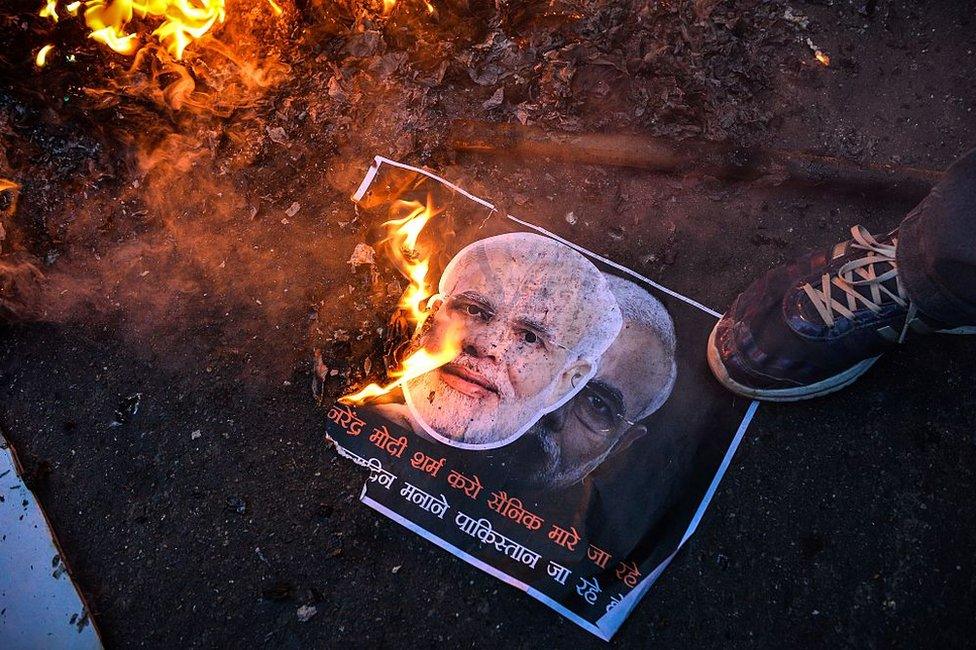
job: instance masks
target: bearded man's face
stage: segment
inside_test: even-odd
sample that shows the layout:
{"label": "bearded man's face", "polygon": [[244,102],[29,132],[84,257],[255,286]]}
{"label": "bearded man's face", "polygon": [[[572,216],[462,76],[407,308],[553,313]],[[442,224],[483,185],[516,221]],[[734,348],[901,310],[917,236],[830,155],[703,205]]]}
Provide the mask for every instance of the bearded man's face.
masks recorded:
{"label": "bearded man's face", "polygon": [[529,433],[541,437],[540,445],[549,453],[542,470],[542,482],[555,486],[572,484],[579,481],[606,459],[625,436],[641,437],[646,431],[645,425],[637,422],[646,406],[654,400],[656,391],[661,390],[662,380],[652,373],[664,353],[660,340],[653,331],[625,321],[620,334],[601,359],[599,372],[570,402],[541,420]]}
{"label": "bearded man's face", "polygon": [[[526,454],[526,461],[534,463],[535,468],[522,466],[533,487],[550,488],[564,487],[580,481],[613,454],[618,453],[649,432],[642,420],[659,408],[672,392],[676,376],[674,325],[664,306],[640,287],[622,278],[610,277],[610,287],[624,314],[623,328],[600,360],[598,373],[570,402],[542,418],[530,431],[523,446],[534,453]],[[664,448],[667,444],[662,437],[657,444]]]}
{"label": "bearded man's face", "polygon": [[[596,359],[620,328],[619,310],[599,272],[582,255],[546,238],[521,233],[483,240],[460,252],[441,278],[442,302],[420,344],[432,350],[443,348],[446,338],[454,336],[461,351],[453,361],[407,383],[405,393],[409,407],[422,425],[438,437],[465,445],[491,447],[516,439],[539,417],[570,397],[592,372],[593,364],[585,358]],[[606,332],[598,338],[594,347],[593,327]]]}

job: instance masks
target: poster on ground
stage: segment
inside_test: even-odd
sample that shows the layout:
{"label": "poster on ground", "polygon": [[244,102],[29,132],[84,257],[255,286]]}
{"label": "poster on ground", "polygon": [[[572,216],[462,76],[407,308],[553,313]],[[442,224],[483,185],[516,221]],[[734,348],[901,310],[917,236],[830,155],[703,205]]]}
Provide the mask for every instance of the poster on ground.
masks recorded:
{"label": "poster on ground", "polygon": [[412,235],[403,228],[391,251],[411,276],[422,263],[428,286],[390,318],[409,334],[390,362],[392,388],[335,402],[326,410],[327,435],[342,455],[371,470],[361,497],[364,503],[453,554],[534,597],[601,638],[609,639],[697,526],[757,406],[727,393],[710,376],[704,352],[717,312],[513,215],[426,171],[377,156],[353,199],[369,221],[403,226],[425,209],[427,218]]}

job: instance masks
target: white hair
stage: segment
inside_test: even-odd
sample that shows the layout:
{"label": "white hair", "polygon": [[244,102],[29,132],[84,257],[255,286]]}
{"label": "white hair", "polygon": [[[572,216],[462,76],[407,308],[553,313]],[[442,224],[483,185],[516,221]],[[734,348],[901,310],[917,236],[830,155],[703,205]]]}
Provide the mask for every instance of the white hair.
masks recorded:
{"label": "white hair", "polygon": [[663,304],[646,290],[633,282],[610,274],[605,274],[610,290],[616,299],[624,321],[631,322],[652,331],[661,343],[664,354],[662,365],[666,370],[666,378],[663,385],[651,401],[638,414],[634,421],[639,421],[657,411],[669,397],[674,387],[677,375],[676,352],[677,343],[673,321]]}

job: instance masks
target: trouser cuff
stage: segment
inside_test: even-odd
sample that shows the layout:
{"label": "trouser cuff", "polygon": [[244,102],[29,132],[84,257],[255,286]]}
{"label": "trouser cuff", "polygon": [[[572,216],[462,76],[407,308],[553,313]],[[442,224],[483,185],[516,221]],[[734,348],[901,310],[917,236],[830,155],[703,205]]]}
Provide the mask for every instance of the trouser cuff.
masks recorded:
{"label": "trouser cuff", "polygon": [[953,327],[976,325],[976,305],[972,305],[956,296],[931,268],[932,255],[926,250],[926,238],[923,233],[924,221],[922,217],[925,207],[924,201],[904,219],[899,229],[896,257],[899,276],[910,298],[922,313],[934,319]]}

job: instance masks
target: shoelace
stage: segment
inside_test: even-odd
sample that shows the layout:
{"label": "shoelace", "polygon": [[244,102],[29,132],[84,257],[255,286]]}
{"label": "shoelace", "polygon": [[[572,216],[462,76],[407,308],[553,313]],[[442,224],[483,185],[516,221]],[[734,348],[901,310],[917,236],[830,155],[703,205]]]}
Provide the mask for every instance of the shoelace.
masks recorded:
{"label": "shoelace", "polygon": [[[886,298],[903,308],[907,308],[907,314],[898,342],[902,343],[917,312],[915,305],[910,301],[899,277],[896,258],[897,238],[893,239],[891,244],[881,244],[864,228],[858,225],[851,228],[853,239],[852,248],[867,251],[866,256],[849,262],[840,267],[835,275],[823,274],[819,291],[807,282],[802,288],[828,327],[834,327],[835,313],[850,319],[860,303],[874,314],[880,313]],[[846,298],[846,305],[833,297],[832,286],[841,291],[841,298]],[[897,294],[891,291],[882,283],[895,279]],[[875,266],[886,263],[891,268],[878,275]],[[855,287],[869,288],[870,297],[858,292]]]}

